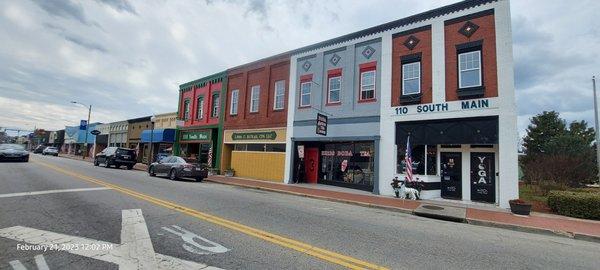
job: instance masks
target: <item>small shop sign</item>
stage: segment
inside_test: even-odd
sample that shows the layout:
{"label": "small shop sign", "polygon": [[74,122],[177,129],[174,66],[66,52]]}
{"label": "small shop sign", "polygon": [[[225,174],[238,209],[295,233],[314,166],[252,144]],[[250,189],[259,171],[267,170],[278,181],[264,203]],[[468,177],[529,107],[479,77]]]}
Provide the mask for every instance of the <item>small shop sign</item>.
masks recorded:
{"label": "small shop sign", "polygon": [[317,113],[316,132],[317,135],[321,135],[326,136],[327,134],[327,124],[328,120],[327,116],[323,115],[324,114]]}
{"label": "small shop sign", "polygon": [[187,132],[183,132],[182,135],[181,140],[184,141],[193,141],[200,140],[204,141],[209,140],[210,136],[210,133],[207,131],[191,131]]}
{"label": "small shop sign", "polygon": [[277,137],[277,133],[274,131],[269,131],[267,132],[233,132],[231,136],[233,141],[246,140],[275,140]]}

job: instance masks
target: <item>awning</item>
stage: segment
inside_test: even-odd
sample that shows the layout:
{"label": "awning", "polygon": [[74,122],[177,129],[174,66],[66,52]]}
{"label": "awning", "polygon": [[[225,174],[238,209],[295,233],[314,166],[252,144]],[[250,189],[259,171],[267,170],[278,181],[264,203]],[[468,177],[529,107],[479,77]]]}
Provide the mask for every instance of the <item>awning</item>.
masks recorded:
{"label": "awning", "polygon": [[[154,128],[153,133],[152,130],[143,130],[141,134],[141,142],[146,143],[150,142],[151,141],[154,143],[162,143],[160,142],[173,143],[175,140],[175,129],[155,129]],[[151,134],[152,133],[152,137]]]}
{"label": "awning", "polygon": [[425,121],[396,122],[396,145],[406,145],[406,140],[409,134],[411,145],[415,145],[458,144],[498,144],[498,116],[490,117],[463,118]]}

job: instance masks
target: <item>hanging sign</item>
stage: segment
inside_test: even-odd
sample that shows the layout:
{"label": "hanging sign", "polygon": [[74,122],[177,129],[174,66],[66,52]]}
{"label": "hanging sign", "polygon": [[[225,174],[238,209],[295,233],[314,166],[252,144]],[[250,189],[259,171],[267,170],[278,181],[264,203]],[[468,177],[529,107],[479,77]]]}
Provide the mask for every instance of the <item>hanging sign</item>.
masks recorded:
{"label": "hanging sign", "polygon": [[93,135],[98,135],[102,133],[98,130],[92,130],[90,133]]}
{"label": "hanging sign", "polygon": [[327,134],[327,124],[328,120],[327,116],[323,115],[324,114],[317,113],[316,130],[316,134],[326,136]]}
{"label": "hanging sign", "polygon": [[297,148],[298,148],[298,152],[299,158],[303,159],[304,157],[304,145],[298,145]]}

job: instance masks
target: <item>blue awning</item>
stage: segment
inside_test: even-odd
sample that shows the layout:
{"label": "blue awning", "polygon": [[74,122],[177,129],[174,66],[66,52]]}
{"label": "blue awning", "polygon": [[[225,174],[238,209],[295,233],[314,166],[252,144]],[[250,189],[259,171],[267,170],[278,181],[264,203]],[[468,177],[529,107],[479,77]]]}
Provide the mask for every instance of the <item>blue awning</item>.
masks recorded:
{"label": "blue awning", "polygon": [[[141,142],[146,143],[150,142],[152,140],[153,143],[158,143],[162,142],[169,143],[173,143],[175,140],[175,129],[156,129],[152,131],[153,130],[143,130],[141,134]],[[151,139],[151,134],[152,132],[152,137]]]}

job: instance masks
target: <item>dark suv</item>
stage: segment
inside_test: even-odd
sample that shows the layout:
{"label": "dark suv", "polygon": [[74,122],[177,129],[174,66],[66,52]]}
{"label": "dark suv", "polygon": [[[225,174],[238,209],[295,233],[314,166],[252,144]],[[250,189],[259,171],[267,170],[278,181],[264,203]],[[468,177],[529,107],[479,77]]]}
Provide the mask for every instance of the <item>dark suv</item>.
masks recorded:
{"label": "dark suv", "polygon": [[108,147],[96,155],[94,161],[94,165],[98,166],[103,163],[106,168],[109,168],[110,166],[114,166],[119,169],[122,166],[126,166],[128,170],[132,169],[137,161],[136,157],[135,150],[127,148],[115,147]]}

